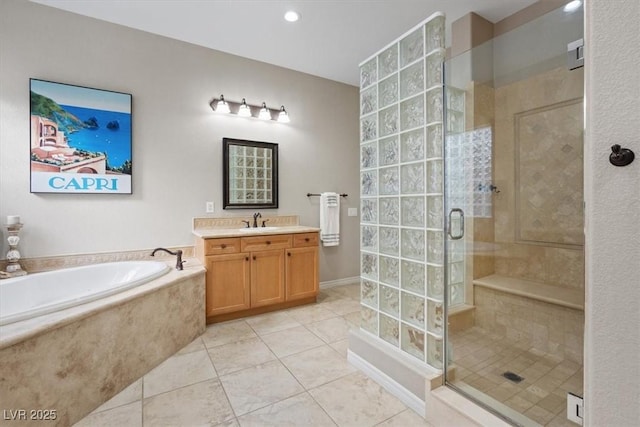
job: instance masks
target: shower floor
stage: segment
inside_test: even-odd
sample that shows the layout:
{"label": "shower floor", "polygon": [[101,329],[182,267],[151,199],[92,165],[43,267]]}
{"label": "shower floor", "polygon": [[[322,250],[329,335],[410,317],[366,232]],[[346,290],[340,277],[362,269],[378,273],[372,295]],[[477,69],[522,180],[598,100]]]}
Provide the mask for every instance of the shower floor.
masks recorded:
{"label": "shower floor", "polygon": [[[538,423],[547,426],[576,426],[566,418],[566,394],[569,392],[583,396],[583,368],[581,364],[552,355],[543,353],[523,343],[507,341],[504,337],[491,334],[480,328],[475,327],[450,334],[454,369],[450,383],[474,394],[481,400],[487,396]],[[507,379],[504,373],[512,373],[523,378],[518,382]]]}

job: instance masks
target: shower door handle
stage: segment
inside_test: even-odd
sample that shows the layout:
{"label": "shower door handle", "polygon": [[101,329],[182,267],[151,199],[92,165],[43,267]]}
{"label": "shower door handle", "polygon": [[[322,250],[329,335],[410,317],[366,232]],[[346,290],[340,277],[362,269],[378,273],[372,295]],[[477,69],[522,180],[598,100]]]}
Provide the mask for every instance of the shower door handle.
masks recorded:
{"label": "shower door handle", "polygon": [[[464,234],[464,213],[462,209],[458,208],[454,208],[450,210],[448,217],[448,228],[447,232],[452,240],[458,240],[463,238]],[[457,212],[459,220],[458,222],[459,224],[458,228],[457,233],[454,234],[452,224],[452,220]]]}

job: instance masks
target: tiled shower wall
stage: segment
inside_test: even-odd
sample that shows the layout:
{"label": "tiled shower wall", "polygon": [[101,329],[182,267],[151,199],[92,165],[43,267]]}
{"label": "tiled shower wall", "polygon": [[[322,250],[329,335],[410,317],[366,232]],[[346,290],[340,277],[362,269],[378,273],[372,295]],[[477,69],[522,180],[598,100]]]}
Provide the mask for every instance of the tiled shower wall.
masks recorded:
{"label": "tiled shower wall", "polygon": [[362,329],[437,369],[442,367],[444,275],[443,162],[443,122],[444,112],[442,64],[444,60],[444,15],[434,14],[421,24],[361,64],[361,102],[360,106],[361,144],[361,278]]}

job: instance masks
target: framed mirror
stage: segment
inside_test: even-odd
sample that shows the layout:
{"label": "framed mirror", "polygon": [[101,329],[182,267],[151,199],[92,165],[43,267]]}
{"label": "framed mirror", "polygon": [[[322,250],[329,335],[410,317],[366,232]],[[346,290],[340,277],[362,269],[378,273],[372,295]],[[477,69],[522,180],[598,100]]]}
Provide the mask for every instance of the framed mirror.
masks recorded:
{"label": "framed mirror", "polygon": [[223,209],[260,208],[278,208],[278,144],[272,143],[227,138],[223,138]]}

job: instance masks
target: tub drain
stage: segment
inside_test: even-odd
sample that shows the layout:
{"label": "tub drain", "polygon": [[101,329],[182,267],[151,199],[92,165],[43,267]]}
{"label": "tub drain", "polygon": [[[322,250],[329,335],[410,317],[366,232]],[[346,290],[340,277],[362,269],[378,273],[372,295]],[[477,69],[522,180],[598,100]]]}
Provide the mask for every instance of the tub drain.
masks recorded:
{"label": "tub drain", "polygon": [[509,371],[502,373],[502,376],[511,381],[515,383],[519,383],[524,380],[524,378],[515,373]]}

